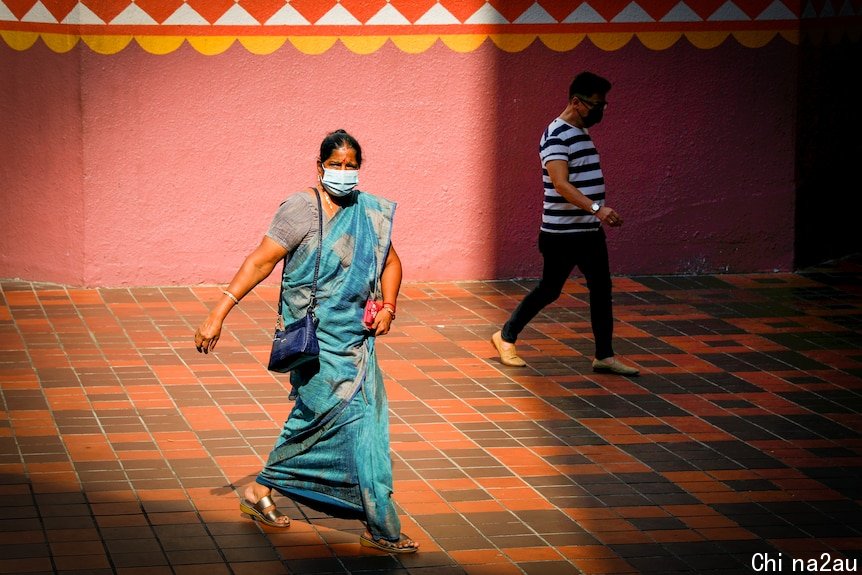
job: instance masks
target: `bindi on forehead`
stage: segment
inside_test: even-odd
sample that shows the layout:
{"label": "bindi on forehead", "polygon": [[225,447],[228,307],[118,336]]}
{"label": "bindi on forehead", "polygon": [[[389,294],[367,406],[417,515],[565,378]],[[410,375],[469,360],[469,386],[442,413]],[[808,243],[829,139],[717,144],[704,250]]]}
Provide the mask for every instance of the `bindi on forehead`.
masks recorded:
{"label": "bindi on forehead", "polygon": [[333,164],[356,163],[356,153],[353,148],[345,147],[335,149],[325,163],[329,164]]}

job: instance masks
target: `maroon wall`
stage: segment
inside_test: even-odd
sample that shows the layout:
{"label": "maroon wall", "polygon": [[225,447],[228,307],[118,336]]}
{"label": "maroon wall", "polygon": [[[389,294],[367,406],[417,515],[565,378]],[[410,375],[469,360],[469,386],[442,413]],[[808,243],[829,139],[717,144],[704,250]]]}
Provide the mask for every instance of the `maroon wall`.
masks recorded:
{"label": "maroon wall", "polygon": [[613,269],[619,274],[764,271],[791,268],[793,259],[794,170],[797,73],[797,47],[779,39],[756,51],[729,40],[713,50],[697,49],[684,40],[665,50],[653,51],[634,41],[614,52],[602,51],[585,42],[571,53],[555,53],[535,44],[523,54],[498,54],[496,84],[488,86],[499,103],[494,124],[499,148],[490,155],[496,163],[495,210],[504,223],[494,241],[501,276],[537,274],[535,258],[513,262],[506,256],[534,243],[541,211],[541,175],[537,152],[539,137],[547,122],[563,109],[571,76],[585,67],[607,76],[613,84],[604,121],[591,132],[600,152],[607,182],[608,202],[626,218],[624,227],[608,231]]}

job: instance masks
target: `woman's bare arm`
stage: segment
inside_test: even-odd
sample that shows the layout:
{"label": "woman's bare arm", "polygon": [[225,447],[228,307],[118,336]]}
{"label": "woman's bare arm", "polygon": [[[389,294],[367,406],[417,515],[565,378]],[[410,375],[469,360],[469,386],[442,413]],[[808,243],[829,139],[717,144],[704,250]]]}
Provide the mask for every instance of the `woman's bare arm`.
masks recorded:
{"label": "woman's bare arm", "polygon": [[[285,257],[287,250],[269,237],[265,236],[258,247],[250,254],[246,258],[226,289],[239,301],[262,281],[269,276],[276,264]],[[211,310],[207,317],[196,330],[195,337],[195,344],[198,351],[205,353],[214,350],[220,336],[224,320],[235,304],[229,296],[224,295]]]}
{"label": "woman's bare arm", "polygon": [[[381,288],[384,306],[382,310],[378,313],[372,326],[376,335],[384,335],[389,332],[395,314],[395,310],[402,279],[402,268],[401,261],[397,254],[393,245],[391,245],[381,276]],[[390,304],[393,309],[391,309],[385,304]]]}

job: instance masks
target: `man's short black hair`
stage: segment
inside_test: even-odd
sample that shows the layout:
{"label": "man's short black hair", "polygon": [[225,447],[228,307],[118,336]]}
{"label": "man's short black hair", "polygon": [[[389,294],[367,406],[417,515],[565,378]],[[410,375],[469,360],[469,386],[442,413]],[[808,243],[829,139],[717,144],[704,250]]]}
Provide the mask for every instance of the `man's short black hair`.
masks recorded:
{"label": "man's short black hair", "polygon": [[573,80],[569,89],[569,97],[570,101],[576,95],[590,97],[595,94],[605,95],[611,90],[611,84],[608,80],[593,73],[586,71],[578,74]]}

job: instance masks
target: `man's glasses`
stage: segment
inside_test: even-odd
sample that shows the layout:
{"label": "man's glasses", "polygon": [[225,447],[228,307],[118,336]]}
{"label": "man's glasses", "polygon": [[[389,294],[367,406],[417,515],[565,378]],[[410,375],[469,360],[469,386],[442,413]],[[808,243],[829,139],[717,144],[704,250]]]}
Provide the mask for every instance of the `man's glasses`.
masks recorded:
{"label": "man's glasses", "polygon": [[608,102],[603,101],[595,102],[580,96],[576,96],[574,97],[587,106],[589,110],[593,109],[600,106],[604,111],[608,106]]}

